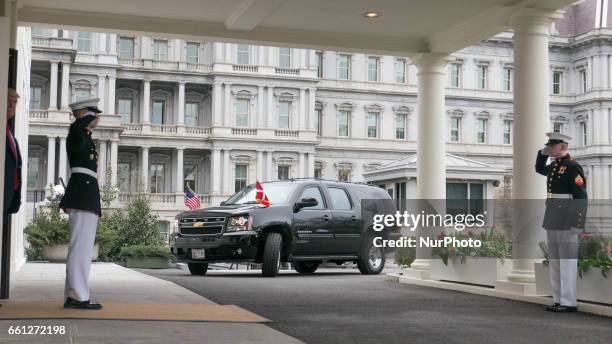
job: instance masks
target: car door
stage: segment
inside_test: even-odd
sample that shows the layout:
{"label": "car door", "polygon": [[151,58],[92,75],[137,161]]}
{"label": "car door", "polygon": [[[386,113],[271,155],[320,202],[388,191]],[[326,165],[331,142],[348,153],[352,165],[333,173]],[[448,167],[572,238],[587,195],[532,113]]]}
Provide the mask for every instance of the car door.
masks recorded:
{"label": "car door", "polygon": [[328,254],[333,247],[334,237],[330,227],[330,223],[332,215],[325,198],[320,185],[316,184],[311,184],[305,186],[296,200],[296,203],[305,198],[315,198],[318,202],[318,206],[301,208],[299,211],[294,213],[294,229],[297,239],[294,248],[293,253],[297,255],[307,255]]}
{"label": "car door", "polygon": [[355,199],[352,198],[348,190],[344,186],[327,185],[326,189],[330,200],[332,217],[331,226],[334,236],[335,253],[346,254],[351,253],[358,253],[360,249],[361,229],[361,216]]}

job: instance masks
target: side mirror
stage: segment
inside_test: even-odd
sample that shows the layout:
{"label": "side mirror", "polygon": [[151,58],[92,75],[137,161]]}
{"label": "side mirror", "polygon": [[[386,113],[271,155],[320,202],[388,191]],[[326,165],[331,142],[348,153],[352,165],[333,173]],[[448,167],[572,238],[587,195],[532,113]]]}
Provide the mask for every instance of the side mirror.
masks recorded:
{"label": "side mirror", "polygon": [[295,203],[294,207],[294,211],[296,212],[305,207],[311,207],[316,206],[318,205],[318,201],[314,198],[305,198],[300,201]]}
{"label": "side mirror", "polygon": [[221,203],[220,201],[220,206],[224,206],[226,203],[226,201],[222,201]]}

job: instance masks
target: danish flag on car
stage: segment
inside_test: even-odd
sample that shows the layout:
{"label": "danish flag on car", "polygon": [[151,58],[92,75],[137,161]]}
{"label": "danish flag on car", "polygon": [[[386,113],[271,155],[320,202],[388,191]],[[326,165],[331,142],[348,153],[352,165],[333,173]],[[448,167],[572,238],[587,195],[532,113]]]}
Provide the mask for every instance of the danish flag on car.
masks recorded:
{"label": "danish flag on car", "polygon": [[265,194],[262,186],[260,182],[256,180],[256,192],[255,199],[258,203],[264,207],[269,207],[271,203],[270,202],[269,198]]}

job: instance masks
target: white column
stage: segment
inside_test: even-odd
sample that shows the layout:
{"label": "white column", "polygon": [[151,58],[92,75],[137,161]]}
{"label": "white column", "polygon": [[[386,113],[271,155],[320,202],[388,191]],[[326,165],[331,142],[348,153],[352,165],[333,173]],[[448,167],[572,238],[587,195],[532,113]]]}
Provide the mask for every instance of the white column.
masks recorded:
{"label": "white column", "polygon": [[142,115],[142,123],[146,123],[146,124],[150,123],[150,80],[144,80],[143,94]]}
{"label": "white column", "polygon": [[[511,19],[511,24],[514,30],[514,128],[512,200],[540,200],[546,198],[546,186],[545,177],[536,174],[534,167],[536,152],[542,148],[549,125],[549,87],[548,83],[549,59],[549,30],[552,19],[562,17],[551,13],[526,8]],[[513,253],[512,270],[506,277],[510,282],[535,283],[533,260],[541,255],[537,244],[543,237],[544,232],[541,228],[541,213],[532,205],[525,205],[522,210],[516,207],[528,202],[524,201],[514,205],[515,209],[513,219]]]}
{"label": "white column", "polygon": [[143,191],[148,192],[149,192],[149,178],[148,174],[149,170],[149,148],[147,147],[142,147],[141,154],[141,182],[143,189]]}
{"label": "white column", "polygon": [[304,175],[305,169],[305,153],[301,152],[299,152],[298,159],[298,178],[301,178],[305,177],[305,173]]}
{"label": "white column", "polygon": [[53,110],[57,110],[57,101],[58,79],[58,66],[59,62],[57,61],[51,61],[50,88],[50,92],[49,109]]}
{"label": "white column", "polygon": [[61,92],[61,110],[69,110],[70,99],[71,99],[70,95],[71,93],[69,81],[70,69],[70,64],[66,63],[62,63],[62,69]]}
{"label": "white column", "polygon": [[108,113],[108,111],[106,105],[106,75],[99,75],[98,78],[98,98],[100,98],[99,105],[100,111],[101,109],[103,113]]}
{"label": "white column", "polygon": [[119,142],[118,139],[112,139],[111,142],[110,160],[111,170],[111,185],[115,185],[117,184],[118,162],[118,146]]}
{"label": "white column", "polygon": [[276,179],[275,177],[273,180],[273,159],[272,161],[273,155],[273,151],[268,150],[267,152],[266,161],[266,181],[271,181]]}
{"label": "white column", "polygon": [[224,86],[224,100],[223,121],[223,125],[225,126],[229,126],[231,122],[230,120],[232,111],[231,110],[231,84],[229,83],[225,83]]}
{"label": "white column", "polygon": [[116,55],[117,53],[117,34],[115,34],[111,33],[110,35],[109,33],[109,54],[112,55]]}
{"label": "white column", "polygon": [[[213,120],[212,122],[213,126],[220,126],[222,122],[221,120],[222,112],[222,84],[218,82],[215,82],[213,88],[212,114]],[[219,43],[214,43],[217,44]]]}
{"label": "white column", "polygon": [[99,143],[98,156],[98,180],[100,185],[104,185],[107,181],[106,182],[107,162],[107,142],[105,141],[100,141]]}
{"label": "white column", "polygon": [[228,149],[224,149],[223,151],[222,184],[223,188],[222,189],[222,194],[229,194],[231,189],[230,185],[231,177],[232,177],[230,165],[230,150]]}
{"label": "white column", "polygon": [[[177,148],[176,153],[176,184],[175,188],[177,193],[183,193],[184,191],[184,185],[183,187],[184,179],[183,175],[184,171],[183,163],[184,155],[184,149],[182,148]],[[195,191],[197,190],[192,190]]]}
{"label": "white column", "polygon": [[212,156],[211,161],[211,184],[212,182],[211,189],[213,194],[218,195],[220,191],[221,181],[221,165],[220,148],[213,148],[211,152]]}
{"label": "white column", "polygon": [[[440,53],[423,53],[416,60],[418,83],[417,110],[419,118],[418,124],[417,161],[417,191],[416,198],[422,200],[445,200],[446,195],[445,144],[445,135],[440,134],[446,132],[447,124],[445,106],[445,95],[446,67],[450,60],[449,55]],[[431,255],[431,248],[417,246],[416,258],[411,267],[416,270],[429,270],[429,259]],[[422,233],[421,235],[431,235],[432,228],[424,228],[430,233]],[[445,209],[435,209],[441,213]]]}
{"label": "white column", "polygon": [[308,107],[308,130],[315,130],[316,124],[315,100],[316,89],[315,88],[309,88],[308,92],[309,96]]}
{"label": "white column", "polygon": [[108,97],[107,104],[106,113],[111,114],[115,114],[116,112],[115,100],[116,90],[116,77],[112,76],[109,76],[108,83]]}
{"label": "white column", "polygon": [[270,129],[271,128],[273,128],[273,124],[274,122],[273,118],[274,110],[274,87],[272,86],[268,86],[267,103],[267,118],[266,127]]}
{"label": "white column", "polygon": [[299,99],[299,104],[298,119],[296,129],[303,130],[305,130],[306,120],[306,105],[307,101],[306,94],[306,89],[304,88],[300,88]]}
{"label": "white column", "polygon": [[315,169],[315,153],[313,152],[309,152],[308,154],[307,152],[308,160],[307,165],[308,163],[307,172],[306,178],[307,177],[314,177],[315,175],[314,171]]}
{"label": "white column", "polygon": [[[264,126],[265,121],[264,104],[264,86],[260,84],[258,85],[257,102],[257,118],[256,127],[261,128],[265,127]],[[260,50],[263,50],[263,47],[260,47]]]}
{"label": "white column", "polygon": [[55,159],[56,137],[48,137],[48,145],[47,168],[47,177],[46,188],[50,185],[55,185]]}
{"label": "white column", "polygon": [[178,104],[178,125],[184,125],[185,105],[185,82],[183,81],[179,81]]}
{"label": "white column", "polygon": [[66,137],[60,137],[59,156],[59,158],[58,177],[62,178],[62,179],[67,186],[68,179],[67,181],[67,158],[66,141]]}
{"label": "white column", "polygon": [[257,150],[256,165],[256,179],[259,181],[264,181],[264,175],[263,173],[264,169],[263,150]]}

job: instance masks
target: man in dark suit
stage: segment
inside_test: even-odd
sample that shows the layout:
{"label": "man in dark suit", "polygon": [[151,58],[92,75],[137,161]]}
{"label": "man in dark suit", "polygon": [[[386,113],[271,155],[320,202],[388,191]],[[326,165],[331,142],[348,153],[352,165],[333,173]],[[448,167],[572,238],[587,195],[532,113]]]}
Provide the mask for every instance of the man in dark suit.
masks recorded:
{"label": "man in dark suit", "polygon": [[70,126],[66,147],[71,173],[65,193],[60,202],[60,208],[69,214],[70,226],[70,240],[66,268],[65,299],[64,307],[82,309],[102,309],[102,304],[90,302],[89,291],[89,275],[98,219],[101,215],[100,196],[97,175],[98,154],[92,136],[92,131],[97,125],[101,111],[97,108],[99,98],[69,104],[76,119]]}
{"label": "man in dark suit", "polygon": [[14,117],[19,96],[14,89],[9,88],[8,95],[8,101],[6,133],[5,164],[4,204],[3,215],[4,221],[8,221],[9,214],[17,213],[21,204],[21,173],[22,161],[18,143],[10,129],[8,122]]}

